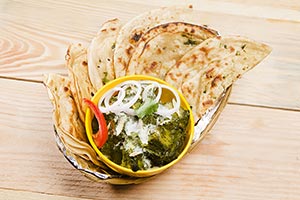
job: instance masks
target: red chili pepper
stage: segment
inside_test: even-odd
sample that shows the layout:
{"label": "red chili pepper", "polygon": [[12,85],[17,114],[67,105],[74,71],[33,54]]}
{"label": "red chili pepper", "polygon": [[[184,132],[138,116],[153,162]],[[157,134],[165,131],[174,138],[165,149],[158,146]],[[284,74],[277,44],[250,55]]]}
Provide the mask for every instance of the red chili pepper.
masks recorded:
{"label": "red chili pepper", "polygon": [[108,132],[107,128],[106,121],[103,114],[95,104],[91,101],[85,98],[84,97],[83,102],[87,104],[90,109],[91,109],[95,116],[98,122],[99,128],[97,133],[93,135],[94,140],[98,148],[100,148],[104,145],[108,138]]}

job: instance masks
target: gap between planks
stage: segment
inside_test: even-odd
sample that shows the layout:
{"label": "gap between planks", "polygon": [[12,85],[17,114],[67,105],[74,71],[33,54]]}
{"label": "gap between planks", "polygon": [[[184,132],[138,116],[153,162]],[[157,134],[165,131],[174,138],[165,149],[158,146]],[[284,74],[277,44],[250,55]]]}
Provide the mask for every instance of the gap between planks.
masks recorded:
{"label": "gap between planks", "polygon": [[43,81],[30,79],[20,78],[15,77],[3,76],[0,75],[0,79],[5,79],[10,80],[21,81],[35,83],[43,83]]}
{"label": "gap between planks", "polygon": [[273,109],[285,111],[300,112],[300,109],[286,108],[271,106],[262,105],[248,104],[239,103],[231,102],[229,100],[228,104],[232,105],[243,106],[253,107],[258,108]]}

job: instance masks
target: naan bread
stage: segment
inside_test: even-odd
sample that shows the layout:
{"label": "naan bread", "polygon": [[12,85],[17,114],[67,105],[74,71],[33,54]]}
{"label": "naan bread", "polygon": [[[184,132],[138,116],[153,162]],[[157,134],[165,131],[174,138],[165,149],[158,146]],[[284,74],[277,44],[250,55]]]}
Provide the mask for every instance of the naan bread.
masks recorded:
{"label": "naan bread", "polygon": [[150,29],[159,24],[177,21],[185,21],[185,16],[192,11],[191,7],[187,8],[179,7],[164,7],[144,13],[134,18],[122,27],[117,38],[114,54],[114,66],[116,78],[120,77],[125,75],[127,66],[130,59],[138,42],[142,35]]}
{"label": "naan bread", "polygon": [[141,74],[153,76],[158,78],[163,79],[171,67],[187,52],[199,44],[203,41],[209,38],[217,36],[217,32],[202,26],[181,22],[172,22],[170,23],[162,24],[151,29],[142,36],[139,43],[130,60],[127,71],[127,75],[137,74]]}
{"label": "naan bread", "polygon": [[181,91],[191,106],[196,121],[201,118],[209,108],[213,106],[224,91],[246,72],[254,67],[261,61],[271,52],[271,48],[268,46],[243,37],[239,37],[222,37],[211,38],[203,42],[195,48],[182,57],[178,62],[167,74],[165,80],[172,85]]}
{"label": "naan bread", "polygon": [[67,65],[71,82],[71,90],[78,110],[80,119],[84,122],[85,118],[85,115],[86,105],[83,104],[83,98],[86,98],[91,99],[91,97],[95,94],[96,90],[95,89],[92,85],[89,78],[88,72],[87,53],[86,48],[84,48],[81,44],[73,45],[73,44],[69,46],[66,57]]}
{"label": "naan bread", "polygon": [[108,21],[103,24],[96,37],[92,40],[90,45],[87,50],[88,64],[88,71],[91,82],[93,86],[96,90],[100,89],[103,85],[109,81],[113,80],[115,77],[113,65],[113,53],[115,46],[116,39],[119,31],[121,27],[121,23],[118,19],[114,19]]}
{"label": "naan bread", "polygon": [[69,151],[74,154],[86,160],[92,161],[95,165],[100,166],[104,166],[99,160],[95,152],[92,147],[88,144],[86,136],[85,129],[83,122],[79,118],[79,114],[72,95],[70,88],[71,83],[68,77],[64,77],[56,74],[50,74],[45,77],[44,82],[48,90],[49,97],[54,107],[53,112],[53,119],[55,128],[61,140]]}

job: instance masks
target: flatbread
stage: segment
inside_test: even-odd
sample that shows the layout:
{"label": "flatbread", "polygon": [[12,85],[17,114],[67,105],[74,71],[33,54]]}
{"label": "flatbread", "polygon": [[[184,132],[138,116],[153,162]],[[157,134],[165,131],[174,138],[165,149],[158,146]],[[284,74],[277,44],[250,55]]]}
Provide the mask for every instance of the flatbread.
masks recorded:
{"label": "flatbread", "polygon": [[192,7],[190,6],[186,8],[182,7],[166,7],[153,10],[150,11],[137,16],[127,23],[122,27],[117,38],[114,54],[114,66],[116,78],[120,77],[125,75],[127,66],[130,59],[134,50],[142,35],[150,29],[159,24],[177,21],[185,21],[185,15],[192,12]]}
{"label": "flatbread", "polygon": [[57,74],[50,74],[45,77],[44,83],[47,87],[49,91],[49,97],[54,107],[54,112],[53,112],[55,124],[59,128],[82,141],[87,141],[85,133],[85,129],[83,124],[79,118],[77,110],[70,88],[70,81],[68,77],[64,77]]}
{"label": "flatbread", "polygon": [[138,74],[143,74],[153,76],[158,78],[163,79],[172,66],[187,52],[205,40],[209,38],[217,36],[217,32],[202,26],[187,23],[183,22],[172,22],[170,23],[162,24],[151,29],[142,36],[139,43],[130,60],[127,71],[127,75]]}
{"label": "flatbread", "polygon": [[113,53],[115,48],[115,44],[118,33],[121,27],[121,22],[117,19],[113,19],[104,23],[94,39],[92,40],[90,45],[87,50],[88,64],[88,72],[91,82],[93,86],[96,90],[100,89],[104,84],[114,79],[115,75],[113,65]]}
{"label": "flatbread", "polygon": [[69,46],[66,57],[67,65],[71,82],[71,86],[70,87],[77,107],[80,119],[84,122],[85,118],[85,115],[86,105],[83,104],[83,98],[86,98],[91,99],[91,97],[95,94],[96,90],[92,85],[88,74],[87,53],[86,48],[84,48],[81,44],[77,44],[75,45],[73,44]]}
{"label": "flatbread", "polygon": [[177,87],[183,94],[192,107],[192,110],[196,121],[202,117],[208,109],[215,105],[218,99],[225,90],[246,72],[251,69],[264,59],[271,51],[270,47],[264,44],[242,37],[234,36],[232,37],[222,37],[211,38],[203,42],[184,56],[166,75],[165,80],[175,87]]}
{"label": "flatbread", "polygon": [[85,128],[83,122],[79,118],[78,111],[73,97],[70,88],[71,82],[68,77],[64,77],[60,75],[54,74],[50,74],[44,77],[44,83],[47,87],[50,100],[52,103],[54,108],[53,111],[53,118],[55,129],[64,145],[66,146],[67,150],[76,155],[86,160],[88,160],[98,166],[103,166],[93,148],[89,145],[86,137]]}

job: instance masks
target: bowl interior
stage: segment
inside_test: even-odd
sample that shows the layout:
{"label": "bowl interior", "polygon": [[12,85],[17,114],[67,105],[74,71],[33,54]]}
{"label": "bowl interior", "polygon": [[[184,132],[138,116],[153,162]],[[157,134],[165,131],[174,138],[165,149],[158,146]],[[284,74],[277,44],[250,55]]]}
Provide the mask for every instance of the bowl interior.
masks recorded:
{"label": "bowl interior", "polygon": [[[103,154],[101,152],[97,147],[93,139],[92,135],[93,133],[91,124],[93,117],[91,110],[88,108],[86,112],[85,124],[87,136],[90,143],[102,161],[112,169],[118,173],[136,177],[145,177],[154,175],[159,173],[170,167],[179,161],[187,152],[191,144],[194,133],[194,119],[189,105],[183,96],[176,89],[172,87],[178,93],[180,97],[181,102],[181,106],[185,109],[189,110],[190,116],[187,131],[187,135],[184,148],[180,155],[176,159],[165,165],[161,167],[155,167],[147,170],[143,170],[133,171],[130,169],[119,165],[115,163],[110,160]],[[91,100],[97,105],[100,98],[109,90],[113,88],[119,84],[125,81],[132,80],[148,80],[155,81],[161,84],[164,84],[170,87],[171,86],[162,80],[150,76],[138,75],[134,75],[130,76],[127,76],[119,78],[110,82],[104,86],[99,90],[97,92]],[[169,101],[172,96],[167,94],[167,91],[163,91],[161,101],[165,102]]]}

